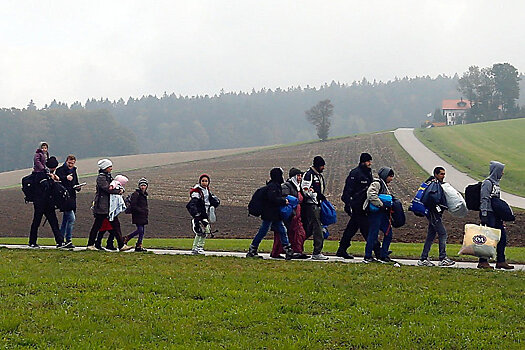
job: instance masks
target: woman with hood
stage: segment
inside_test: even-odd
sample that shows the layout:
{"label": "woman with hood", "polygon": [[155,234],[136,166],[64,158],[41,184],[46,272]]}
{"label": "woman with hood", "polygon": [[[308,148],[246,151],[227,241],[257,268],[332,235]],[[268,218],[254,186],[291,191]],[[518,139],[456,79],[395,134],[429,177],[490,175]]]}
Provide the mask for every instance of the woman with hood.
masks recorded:
{"label": "woman with hood", "polygon": [[48,168],[46,167],[46,163],[49,158],[48,146],[47,142],[40,142],[39,148],[36,151],[34,157],[34,161],[33,172],[38,173],[42,173],[49,172]]}
{"label": "woman with hood", "polygon": [[192,255],[204,254],[204,247],[206,236],[211,233],[210,218],[210,208],[215,208],[219,206],[220,202],[219,198],[212,194],[209,187],[210,181],[210,176],[207,174],[203,174],[199,176],[199,181],[190,191],[190,200],[186,207],[192,217],[192,221],[191,224],[195,237],[192,248]]}
{"label": "woman with hood", "polygon": [[[369,223],[369,231],[365,248],[365,252],[364,263],[377,262],[372,256],[373,249],[379,236],[380,229],[384,234],[379,260],[383,262],[392,262],[389,256],[389,247],[393,236],[390,213],[391,209],[391,204],[383,203],[379,197],[380,194],[384,194],[391,195],[389,184],[394,179],[394,171],[388,167],[382,167],[378,172],[379,178],[373,180],[367,191],[367,197],[362,209],[369,211],[368,217]],[[368,209],[370,204],[380,209],[374,212]]]}
{"label": "woman with hood", "polygon": [[[309,256],[303,253],[304,249],[304,242],[306,239],[306,234],[301,219],[301,205],[303,198],[300,185],[302,180],[302,176],[303,172],[296,168],[291,168],[289,171],[289,179],[282,184],[282,195],[286,197],[286,196],[290,195],[297,198],[299,203],[289,219],[283,221],[287,229],[289,240],[294,253],[292,257],[294,259],[307,259]],[[279,232],[274,228],[274,242],[272,252],[270,256],[274,258],[282,258],[280,254],[285,253],[280,238]]]}
{"label": "woman with hood", "polygon": [[281,186],[284,182],[283,175],[283,170],[280,168],[273,168],[270,172],[270,179],[265,188],[262,205],[262,212],[261,216],[262,222],[260,227],[249,248],[249,250],[246,256],[249,257],[261,258],[257,252],[259,244],[266,235],[270,227],[275,227],[279,233],[286,255],[287,260],[291,259],[293,255],[293,251],[289,242],[286,227],[285,227],[280,215],[280,207],[288,204],[288,200],[283,195]]}
{"label": "woman with hood", "polygon": [[[484,225],[501,230],[501,236],[496,248],[497,255],[496,262],[496,269],[514,269],[514,266],[508,264],[505,257],[506,237],[506,231],[502,220],[493,209],[492,202],[492,198],[500,198],[500,181],[504,173],[504,169],[505,165],[497,161],[490,161],[490,175],[482,182],[480,196],[480,216],[481,224]],[[484,269],[492,269],[492,268],[487,259],[481,257],[477,267]]]}

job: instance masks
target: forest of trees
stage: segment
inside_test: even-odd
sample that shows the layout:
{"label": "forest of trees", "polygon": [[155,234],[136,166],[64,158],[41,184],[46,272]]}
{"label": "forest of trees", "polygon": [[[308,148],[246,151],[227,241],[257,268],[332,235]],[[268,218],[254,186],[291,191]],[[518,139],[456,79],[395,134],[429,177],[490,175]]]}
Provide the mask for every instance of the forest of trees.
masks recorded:
{"label": "forest of trees", "polygon": [[83,104],[76,102],[70,105],[54,101],[39,109],[31,102],[25,109],[0,109],[0,171],[4,171],[31,166],[33,154],[39,141],[44,140],[49,141],[51,153],[62,158],[68,153],[73,153],[80,157],[230,148],[294,142],[316,139],[316,129],[305,117],[305,112],[320,101],[329,99],[334,107],[330,131],[330,137],[390,129],[403,126],[419,126],[428,113],[441,105],[442,99],[460,98],[461,93],[457,90],[459,78],[440,75],[435,78],[423,77],[397,79],[386,82],[370,82],[365,79],[351,84],[341,84],[335,81],[320,87],[305,87],[232,93],[222,93],[212,96],[180,96],[168,94],[114,101],[106,99],[90,99]]}

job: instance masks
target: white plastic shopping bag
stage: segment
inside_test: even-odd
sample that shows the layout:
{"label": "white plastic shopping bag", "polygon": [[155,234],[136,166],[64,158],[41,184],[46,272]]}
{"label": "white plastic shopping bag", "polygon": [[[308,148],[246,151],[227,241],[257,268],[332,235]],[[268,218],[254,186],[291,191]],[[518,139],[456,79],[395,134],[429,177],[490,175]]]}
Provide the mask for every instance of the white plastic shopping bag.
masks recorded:
{"label": "white plastic shopping bag", "polygon": [[448,183],[443,183],[442,186],[447,202],[448,209],[451,215],[458,217],[464,217],[467,215],[468,211],[465,201],[463,197],[453,186]]}

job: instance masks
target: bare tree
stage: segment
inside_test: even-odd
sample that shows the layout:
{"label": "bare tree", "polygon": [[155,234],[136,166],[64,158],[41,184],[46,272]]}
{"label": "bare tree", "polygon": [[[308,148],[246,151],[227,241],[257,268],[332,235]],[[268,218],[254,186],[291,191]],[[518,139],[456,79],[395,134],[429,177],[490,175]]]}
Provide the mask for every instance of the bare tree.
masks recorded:
{"label": "bare tree", "polygon": [[316,127],[318,136],[321,141],[325,141],[328,137],[329,131],[331,124],[331,118],[333,114],[333,109],[334,107],[329,99],[320,101],[320,102],[309,110],[305,112],[307,120],[313,124]]}

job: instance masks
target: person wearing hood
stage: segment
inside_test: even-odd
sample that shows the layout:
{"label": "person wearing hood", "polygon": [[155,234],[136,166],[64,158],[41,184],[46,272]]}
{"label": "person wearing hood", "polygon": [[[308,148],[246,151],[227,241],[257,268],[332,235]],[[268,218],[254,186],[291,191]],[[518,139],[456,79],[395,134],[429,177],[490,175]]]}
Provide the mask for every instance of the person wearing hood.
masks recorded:
{"label": "person wearing hood", "polygon": [[[306,234],[301,219],[301,204],[303,200],[303,196],[301,192],[301,183],[303,174],[298,168],[291,168],[289,171],[289,179],[282,184],[282,195],[286,197],[286,196],[290,195],[298,199],[298,205],[293,211],[292,216],[288,219],[283,221],[287,229],[289,240],[294,253],[291,259],[304,259],[308,258],[308,255],[304,254],[304,242],[306,239]],[[278,231],[273,227],[274,235],[274,242],[272,251],[270,256],[274,258],[283,258],[279,255],[285,252],[282,245]]]}
{"label": "person wearing hood", "polygon": [[328,260],[328,258],[322,254],[322,250],[324,242],[323,229],[320,217],[321,209],[321,202],[326,199],[324,195],[325,189],[325,181],[322,174],[325,168],[325,161],[320,155],[313,158],[313,164],[303,176],[301,187],[304,197],[302,211],[302,220],[307,238],[313,236],[314,245],[312,257],[313,260]]}
{"label": "person wearing hood", "polygon": [[[497,255],[496,262],[496,269],[514,269],[514,266],[508,264],[505,257],[506,239],[506,231],[503,222],[492,209],[491,198],[500,198],[500,181],[504,173],[504,169],[505,165],[497,161],[491,161],[489,167],[490,175],[482,182],[480,196],[480,216],[481,224],[484,225],[501,230],[501,236],[496,248]],[[480,257],[477,268],[489,269],[492,268],[487,259]]]}
{"label": "person wearing hood", "polygon": [[49,172],[49,170],[46,165],[47,160],[50,158],[49,155],[48,149],[49,147],[47,142],[40,142],[39,148],[37,149],[36,150],[34,157],[34,161],[33,172],[38,173],[42,173]]}
{"label": "person wearing hood", "polygon": [[[95,219],[89,235],[87,250],[91,250],[96,251],[95,242],[99,231],[104,220],[109,217],[110,207],[110,194],[116,194],[121,195],[125,191],[121,188],[114,188],[110,189],[113,179],[111,173],[113,167],[110,159],[100,159],[97,164],[99,168],[99,173],[96,180],[96,194],[93,203],[93,212]],[[118,245],[120,251],[125,251],[133,248],[124,244],[121,232],[120,223],[118,217],[114,217],[110,223],[113,228]]]}
{"label": "person wearing hood", "polygon": [[55,210],[55,203],[53,199],[53,190],[55,182],[59,182],[59,178],[54,173],[59,164],[57,160],[53,155],[46,161],[45,168],[50,172],[38,172],[41,176],[36,178],[34,188],[34,199],[33,203],[34,207],[34,215],[30,230],[29,241],[29,248],[37,248],[41,247],[37,243],[37,236],[39,227],[43,216],[45,216],[52,230],[56,243],[57,248],[64,248],[64,241],[58,225],[58,221]]}
{"label": "person wearing hood", "polygon": [[200,175],[198,183],[190,190],[190,200],[186,207],[192,217],[191,224],[195,236],[192,248],[192,254],[197,255],[204,254],[204,247],[206,236],[211,233],[210,216],[211,208],[216,208],[219,206],[220,202],[219,198],[210,192],[210,176],[207,174]]}
{"label": "person wearing hood", "polygon": [[282,184],[284,183],[283,174],[283,170],[280,168],[273,168],[270,172],[270,179],[265,188],[262,205],[262,212],[261,216],[262,222],[258,231],[251,243],[246,257],[261,258],[257,252],[259,244],[266,235],[271,226],[273,227],[279,232],[281,241],[286,254],[287,261],[293,257],[293,251],[289,242],[286,228],[281,218],[280,207],[288,204],[288,200],[283,196],[282,189]]}
{"label": "person wearing hood", "polygon": [[[360,156],[359,165],[355,168],[351,170],[346,180],[341,200],[345,203],[345,212],[351,217],[342,235],[336,255],[345,259],[353,259],[354,257],[346,251],[351,246],[351,240],[359,229],[366,242],[368,235],[369,228],[367,212],[362,208],[367,195],[367,190],[373,180],[372,169],[372,156],[368,153],[362,153]],[[380,244],[377,240],[373,250],[377,259],[380,257]]]}
{"label": "person wearing hood", "polygon": [[367,197],[363,206],[363,210],[368,210],[370,204],[380,209],[374,212],[370,211],[368,215],[369,223],[369,231],[365,249],[365,253],[364,262],[367,263],[379,261],[372,257],[372,252],[379,235],[380,229],[384,234],[379,260],[383,262],[392,262],[389,256],[389,248],[393,235],[390,215],[391,207],[387,203],[383,203],[379,197],[380,194],[391,195],[389,185],[395,176],[393,169],[386,167],[381,167],[378,172],[379,178],[373,180],[367,191]]}

